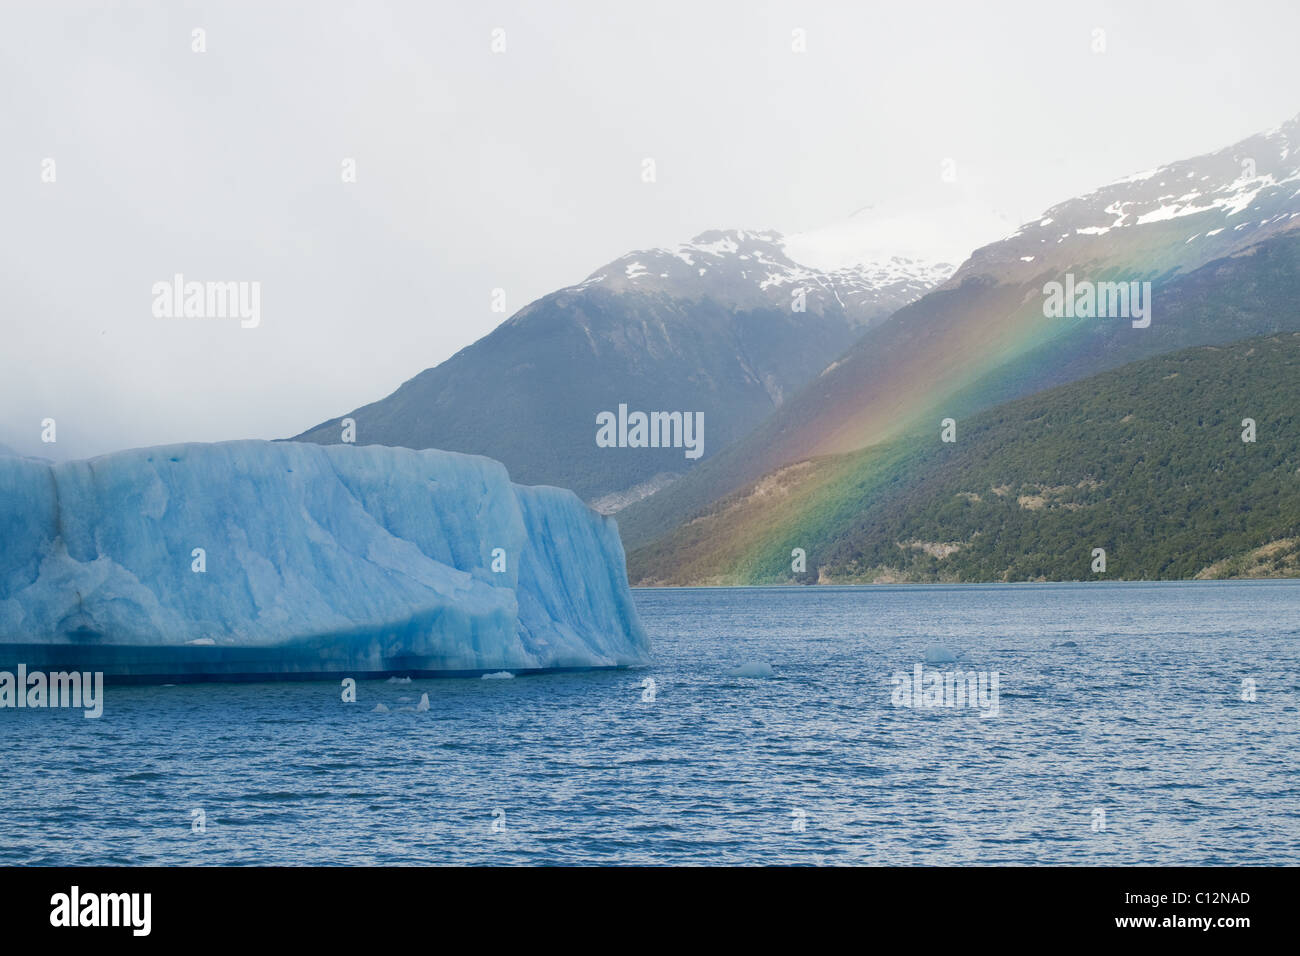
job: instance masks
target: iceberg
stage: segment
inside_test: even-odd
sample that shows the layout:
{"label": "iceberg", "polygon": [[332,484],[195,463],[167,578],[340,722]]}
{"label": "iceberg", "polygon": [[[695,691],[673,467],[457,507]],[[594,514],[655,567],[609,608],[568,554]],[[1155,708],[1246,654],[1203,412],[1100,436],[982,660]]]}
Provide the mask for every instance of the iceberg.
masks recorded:
{"label": "iceberg", "polygon": [[390,447],[239,441],[153,447],[63,463],[0,456],[0,664],[21,661],[33,668],[99,670],[112,677],[143,680],[459,674],[615,667],[646,663],[650,648],[631,597],[617,524],[561,488],[516,486],[496,460],[455,453]]}
{"label": "iceberg", "polygon": [[729,672],[729,677],[739,678],[774,679],[776,675],[774,670],[770,663],[758,661],[747,661]]}
{"label": "iceberg", "polygon": [[951,663],[957,661],[957,656],[951,649],[944,645],[935,644],[927,647],[924,653],[924,659],[925,663],[933,665],[945,663]]}

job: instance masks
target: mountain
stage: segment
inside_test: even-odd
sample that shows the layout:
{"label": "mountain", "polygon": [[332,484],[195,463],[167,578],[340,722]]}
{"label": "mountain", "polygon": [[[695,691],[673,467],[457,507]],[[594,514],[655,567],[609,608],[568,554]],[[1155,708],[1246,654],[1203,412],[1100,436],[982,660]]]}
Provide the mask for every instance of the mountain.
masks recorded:
{"label": "mountain", "polygon": [[[762,480],[717,505],[708,515],[630,557],[630,572],[644,583],[855,583],[917,581],[1135,580],[1300,575],[1300,332],[1224,345],[1204,346],[1152,358],[984,411],[960,423],[955,442],[944,443],[937,428],[914,432],[862,451],[810,460]],[[806,572],[792,573],[793,548],[806,551]],[[1094,547],[1106,551],[1105,574],[1092,572]],[[1255,442],[1242,441],[1246,418],[1255,422]]]}
{"label": "mountain", "polygon": [[[1296,294],[1300,261],[1300,123],[1300,118],[1223,150],[1132,176],[1052,208],[1005,240],[977,249],[948,282],[871,328],[832,365],[749,434],[670,487],[619,514],[620,529],[629,547],[641,547],[714,507],[719,500],[761,478],[805,460],[865,448],[922,426],[936,430],[942,418],[960,419],[992,405],[1164,352],[1300,328]],[[1050,317],[1051,285],[1077,283],[1150,282],[1151,322],[1138,328],[1130,318]]]}
{"label": "mountain", "polygon": [[666,295],[673,298],[706,299],[729,303],[741,310],[772,308],[791,312],[792,293],[804,289],[820,311],[837,306],[853,328],[865,327],[890,315],[902,304],[913,301],[951,276],[953,266],[914,258],[879,256],[825,270],[802,265],[789,258],[786,240],[777,232],[709,231],[672,250],[658,249],[628,253],[598,271],[574,289],[598,286],[611,291]]}
{"label": "mountain", "polygon": [[496,330],[438,366],[421,372],[386,398],[312,428],[294,439],[327,444],[340,442],[342,417],[355,419],[357,443],[429,447],[486,455],[501,460],[520,483],[560,485],[610,511],[664,486],[695,463],[681,448],[597,447],[597,414],[626,405],[629,411],[703,412],[703,459],[751,429],[794,391],[817,375],[864,331],[946,278],[952,267],[896,258],[825,271],[804,267],[787,256],[781,235],[773,232],[707,232],[676,248],[642,250],[619,258],[578,284],[550,294],[520,310]]}

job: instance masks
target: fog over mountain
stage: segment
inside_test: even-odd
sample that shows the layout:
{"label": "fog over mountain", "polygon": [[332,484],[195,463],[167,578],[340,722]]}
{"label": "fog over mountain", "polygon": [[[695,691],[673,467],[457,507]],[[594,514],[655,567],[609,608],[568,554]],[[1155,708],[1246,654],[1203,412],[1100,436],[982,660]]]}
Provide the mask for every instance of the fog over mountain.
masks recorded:
{"label": "fog over mountain", "polygon": [[[870,329],[832,366],[791,397],[756,429],[675,484],[620,514],[620,529],[631,547],[644,546],[682,525],[692,547],[722,539],[701,527],[700,516],[724,514],[748,495],[758,499],[747,513],[755,528],[770,529],[778,516],[801,515],[836,496],[810,484],[794,490],[790,476],[813,459],[865,449],[909,432],[933,434],[942,420],[955,422],[992,406],[1158,354],[1198,345],[1229,343],[1252,336],[1299,330],[1300,213],[1300,122],[1300,116],[1229,146],[1123,177],[1051,208],[1010,237],[976,250],[947,282]],[[1065,314],[1051,310],[1052,290],[1075,289],[1081,296]],[[706,555],[698,565],[725,576],[727,562]],[[849,508],[860,489],[843,492]],[[668,551],[679,561],[686,545]],[[733,550],[739,535],[731,533],[726,542]],[[1105,284],[1114,295],[1094,295]],[[1125,315],[1110,311],[1122,302]]]}
{"label": "fog over mountain", "polygon": [[[1066,198],[1177,156],[1197,156],[1294,114],[1293,48],[1300,12],[1292,2],[1256,3],[1227,30],[1209,3],[952,5],[948,8],[821,3],[665,2],[648,6],[504,2],[489,6],[395,3],[379,7],[326,4],[316,16],[293,4],[235,3],[210,6],[14,2],[0,8],[0,75],[5,149],[0,152],[0,253],[8,265],[0,291],[6,350],[0,385],[0,440],[21,452],[61,459],[162,442],[282,437],[379,396],[481,339],[518,310],[634,249],[667,248],[712,229],[777,229],[793,261],[825,272],[881,256],[954,262]],[[154,318],[150,287],[180,272],[190,279],[261,282],[262,323]],[[40,442],[43,419],[58,420],[57,444]],[[493,29],[504,29],[505,51],[492,52]],[[494,289],[505,290],[506,311],[492,311]],[[194,30],[205,30],[205,52],[193,51]],[[355,181],[343,181],[344,161],[354,161]]]}

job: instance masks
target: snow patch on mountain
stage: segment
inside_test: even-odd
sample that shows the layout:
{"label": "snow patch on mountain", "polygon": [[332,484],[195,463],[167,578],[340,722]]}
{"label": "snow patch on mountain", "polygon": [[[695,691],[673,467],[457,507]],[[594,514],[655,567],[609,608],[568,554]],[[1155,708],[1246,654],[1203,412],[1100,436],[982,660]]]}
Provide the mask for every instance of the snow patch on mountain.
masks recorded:
{"label": "snow patch on mountain", "polygon": [[1184,244],[1197,240],[1209,246],[1193,254],[1196,263],[1226,254],[1296,225],[1292,221],[1300,212],[1300,115],[1270,131],[1248,138],[1226,149],[1129,175],[1091,192],[1048,209],[1040,220],[1022,226],[1000,250],[979,250],[981,267],[1012,252],[1023,254],[1028,246],[1061,246],[1068,251],[1075,242],[1087,242],[1144,227],[1170,228],[1167,224],[1187,221],[1186,232],[1171,238]]}
{"label": "snow patch on mountain", "polygon": [[598,286],[621,292],[630,291],[666,294],[681,298],[711,297],[745,308],[770,307],[789,309],[801,292],[807,309],[820,312],[827,308],[843,310],[855,324],[866,324],[892,313],[946,280],[955,268],[947,263],[892,256],[829,269],[814,268],[792,259],[784,236],[771,230],[714,230],[702,234],[675,247],[633,251],[598,270],[571,290],[575,291]]}

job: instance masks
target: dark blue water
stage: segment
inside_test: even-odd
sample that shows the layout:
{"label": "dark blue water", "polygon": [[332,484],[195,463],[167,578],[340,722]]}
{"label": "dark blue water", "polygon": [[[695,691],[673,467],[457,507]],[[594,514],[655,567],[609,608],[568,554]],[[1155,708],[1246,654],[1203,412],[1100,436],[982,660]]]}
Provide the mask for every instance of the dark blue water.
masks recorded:
{"label": "dark blue water", "polygon": [[[0,711],[6,779],[0,802],[0,864],[362,864],[494,863],[1253,864],[1300,863],[1300,582],[642,591],[636,599],[654,642],[655,665],[642,670],[481,680],[362,682],[358,704],[343,704],[337,683],[109,687],[102,719],[85,720],[78,711]],[[934,643],[958,652],[960,668],[1000,674],[999,714],[989,719],[974,708],[894,707],[891,675],[910,671]],[[730,678],[731,669],[747,661],[770,663],[778,679]],[[424,693],[431,699],[427,712],[405,711]],[[1255,701],[1242,700],[1246,678],[1256,683]]]}

